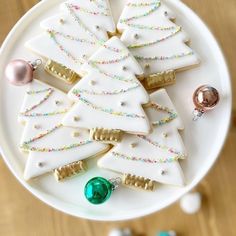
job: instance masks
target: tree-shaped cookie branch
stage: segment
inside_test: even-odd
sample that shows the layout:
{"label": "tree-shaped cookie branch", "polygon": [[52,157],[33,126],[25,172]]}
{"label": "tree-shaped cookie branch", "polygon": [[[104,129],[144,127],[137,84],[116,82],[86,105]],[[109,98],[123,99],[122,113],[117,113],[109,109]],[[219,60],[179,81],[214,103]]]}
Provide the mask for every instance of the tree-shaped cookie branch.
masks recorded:
{"label": "tree-shaped cookie branch", "polygon": [[26,165],[24,175],[25,179],[27,180],[52,171],[54,172],[58,180],[60,180],[78,173],[85,169],[85,163],[81,160],[100,154],[108,149],[107,145],[90,141],[88,130],[75,128],[64,127],[61,123],[62,118],[71,107],[71,102],[64,93],[54,88],[36,80],[35,80],[28,86],[22,107],[19,116],[19,121],[24,123],[25,125],[20,145],[20,149],[28,153],[29,154]]}
{"label": "tree-shaped cookie branch", "polygon": [[144,85],[146,89],[152,89],[173,83],[175,82],[175,73],[176,71],[188,69],[195,65],[199,64],[199,59],[195,52],[187,45],[189,39],[180,26],[176,25],[173,21],[175,17],[174,13],[164,4],[159,0],[129,0],[124,9],[119,20],[118,29],[122,34],[121,39],[141,65],[145,72]]}
{"label": "tree-shaped cookie branch", "polygon": [[81,67],[96,50],[108,40],[108,32],[115,33],[115,25],[112,18],[109,3],[107,0],[95,0],[91,1],[85,0],[73,0],[65,2],[61,6],[61,13],[53,16],[41,22],[41,26],[45,32],[37,36],[26,42],[26,47],[47,60],[45,68],[50,74],[67,82],[72,83],[80,77],[81,73]]}
{"label": "tree-shaped cookie branch", "polygon": [[63,124],[66,126],[88,128],[91,132],[91,138],[96,140],[112,142],[113,141],[119,141],[123,132],[143,134],[149,133],[150,127],[148,120],[141,105],[149,102],[149,97],[145,90],[135,76],[143,73],[139,65],[126,48],[117,37],[113,37],[90,58],[88,62],[82,68],[86,75],[73,87],[69,93],[69,97],[76,102],[72,109],[67,114],[63,120]]}
{"label": "tree-shaped cookie branch", "polygon": [[122,142],[118,144],[106,154],[98,161],[98,166],[115,171],[123,174],[123,183],[129,186],[141,188],[147,190],[153,190],[155,182],[172,185],[181,186],[184,184],[184,177],[180,166],[177,160],[186,158],[186,152],[180,135],[179,134],[178,130],[183,128],[182,122],[165,90],[163,89],[151,94],[151,102],[146,111],[153,126],[153,132],[147,136],[139,135],[132,135],[128,134],[124,135]]}

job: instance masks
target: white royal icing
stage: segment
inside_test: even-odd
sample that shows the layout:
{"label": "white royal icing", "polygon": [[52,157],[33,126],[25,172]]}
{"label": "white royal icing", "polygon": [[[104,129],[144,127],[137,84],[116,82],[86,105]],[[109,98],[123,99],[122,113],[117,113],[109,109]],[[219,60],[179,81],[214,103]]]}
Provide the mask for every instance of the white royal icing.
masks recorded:
{"label": "white royal icing", "polygon": [[[26,93],[19,117],[19,120],[25,122],[25,127],[20,145],[21,149],[29,153],[24,173],[24,177],[26,180],[44,174],[53,170],[54,169],[67,164],[94,156],[108,149],[107,145],[100,143],[93,142],[89,140],[89,134],[88,130],[75,128],[64,127],[60,124],[66,110],[70,109],[71,103],[64,93],[50,86],[36,80],[29,84]],[[45,101],[45,98],[48,92],[42,92],[48,90],[52,92]],[[24,112],[32,107],[36,107],[28,112]],[[55,114],[59,112],[63,112],[60,114]],[[42,91],[39,93],[36,91]]]}
{"label": "white royal icing", "polygon": [[[126,132],[147,134],[150,129],[149,123],[141,104],[145,104],[149,102],[149,97],[145,90],[135,76],[135,74],[141,75],[143,73],[141,68],[134,58],[117,37],[113,37],[90,58],[88,62],[83,66],[82,70],[86,72],[86,75],[73,87],[69,93],[69,97],[76,102],[72,109],[67,114],[63,120],[63,124],[67,126],[87,128],[91,129],[95,128],[118,129]],[[79,117],[79,119],[75,121],[75,117]]]}
{"label": "white royal icing", "polygon": [[[76,0],[72,1],[67,1],[61,5],[62,13],[51,17],[41,22],[41,26],[45,31],[45,32],[26,42],[26,47],[33,51],[44,58],[49,59],[61,64],[74,71],[80,74],[80,69],[82,65],[108,38],[107,32],[115,32],[115,26],[112,18],[109,3],[108,1],[100,0],[95,1],[81,0]],[[106,15],[95,14],[92,14],[93,12],[98,13],[106,13]]]}
{"label": "white royal icing", "polygon": [[[19,122],[24,123],[25,125],[21,141],[21,146],[25,141],[29,140],[43,132],[47,130],[51,130],[56,124],[60,123],[62,119],[65,114],[72,106],[73,102],[68,99],[66,94],[55,88],[51,86],[39,81],[34,79],[32,82],[27,85],[26,92],[21,109],[20,108],[20,113],[18,117]],[[48,113],[58,113],[56,114],[47,116]],[[32,107],[36,107],[28,112],[25,112],[30,108],[34,108]],[[40,100],[44,102],[39,105]],[[36,92],[41,91],[40,94]],[[48,99],[44,101],[45,97]]]}
{"label": "white royal icing", "polygon": [[[178,115],[174,106],[165,90],[163,89],[151,94],[151,101],[164,107],[168,108],[169,113],[162,110],[156,110],[152,108],[146,108],[146,111],[151,122],[160,125],[153,125],[153,132],[146,136],[141,136],[125,134],[121,143],[119,143],[98,161],[98,166],[125,174],[130,174],[147,178],[160,183],[180,186],[184,186],[184,177],[180,166],[177,159],[182,159],[186,157],[186,153],[184,145],[178,131],[184,127],[182,121]],[[171,114],[173,118],[168,121],[170,122],[159,122],[162,120],[166,120]]]}
{"label": "white royal icing", "polygon": [[[159,0],[129,0],[123,10],[117,27],[119,31],[123,32],[121,38],[124,43],[130,50],[143,68],[146,75],[154,74],[160,72],[171,70],[186,69],[191,66],[198,64],[200,62],[198,57],[195,52],[185,44],[189,39],[188,37],[179,26],[170,20],[175,18],[175,14],[164,4]],[[134,47],[138,45],[141,47]]]}

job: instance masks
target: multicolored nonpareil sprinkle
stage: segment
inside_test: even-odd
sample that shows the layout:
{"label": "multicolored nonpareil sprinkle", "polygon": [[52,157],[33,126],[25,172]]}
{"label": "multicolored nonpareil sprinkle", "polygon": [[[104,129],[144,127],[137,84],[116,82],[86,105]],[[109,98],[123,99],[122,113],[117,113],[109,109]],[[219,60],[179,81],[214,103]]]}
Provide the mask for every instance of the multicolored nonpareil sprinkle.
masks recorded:
{"label": "multicolored nonpareil sprinkle", "polygon": [[46,93],[45,97],[37,103],[32,106],[19,114],[25,117],[34,117],[47,116],[51,116],[61,114],[65,114],[68,110],[69,109],[64,109],[62,110],[49,112],[43,113],[37,113],[31,112],[37,108],[49,99],[52,94],[54,90],[52,88],[48,88],[48,89],[39,90],[33,91],[35,90],[30,91],[26,91],[27,95],[31,96],[36,95],[42,93]]}
{"label": "multicolored nonpareil sprinkle", "polygon": [[88,140],[82,141],[78,143],[74,143],[69,145],[65,145],[61,147],[57,148],[49,147],[51,148],[43,147],[37,147],[31,146],[31,144],[40,139],[53,132],[58,129],[62,127],[62,124],[56,125],[53,129],[45,131],[44,133],[40,134],[37,136],[33,138],[28,141],[24,142],[20,148],[23,150],[27,151],[40,152],[58,152],[65,151],[80,147],[81,146],[89,144],[93,142],[94,141]]}
{"label": "multicolored nonpareil sprinkle", "polygon": [[141,85],[136,85],[136,86],[125,89],[116,90],[110,91],[98,91],[100,92],[95,91],[91,91],[83,89],[75,89],[71,92],[75,95],[78,96],[80,94],[98,95],[115,95],[128,92],[135,89],[139,87]]}
{"label": "multicolored nonpareil sprinkle", "polygon": [[194,52],[192,51],[188,51],[190,52],[186,52],[182,53],[169,56],[154,56],[148,57],[136,55],[133,56],[138,60],[143,60],[147,61],[154,60],[161,60],[159,61],[168,60],[176,59],[192,55],[194,55]]}
{"label": "multicolored nonpareil sprinkle", "polygon": [[[128,45],[129,50],[130,49],[135,49],[139,48],[148,47],[167,40],[173,37],[177,34],[182,31],[181,27],[177,26],[160,26],[144,25],[139,23],[135,23],[136,20],[139,20],[148,16],[159,10],[159,9],[161,5],[161,1],[160,0],[156,0],[156,1],[144,3],[145,2],[139,3],[131,3],[129,2],[125,5],[128,7],[145,8],[150,7],[150,9],[146,10],[144,13],[129,17],[120,19],[120,24],[124,24],[128,27],[141,30],[163,31],[165,31],[174,30],[168,35],[160,38],[149,42],[137,43],[135,43]],[[188,51],[190,52],[186,52],[167,56],[168,55],[152,56],[147,57],[140,55],[134,55],[137,60],[147,60],[145,61],[152,60],[170,60],[177,59],[188,56],[192,55],[195,53],[192,51]]]}
{"label": "multicolored nonpareil sprinkle", "polygon": [[29,108],[28,108],[23,112],[21,112],[21,116],[22,115],[26,116],[28,113],[36,108],[46,101],[47,101],[49,97],[50,97],[53,92],[53,89],[51,88],[49,88],[47,89],[35,91],[27,91],[27,95],[35,95],[41,93],[46,93],[46,96],[36,104],[32,106]]}
{"label": "multicolored nonpareil sprinkle", "polygon": [[123,116],[131,118],[136,118],[143,119],[147,118],[145,116],[133,113],[129,113],[118,111],[113,110],[115,109],[109,108],[104,108],[96,105],[88,101],[88,100],[84,98],[79,94],[75,95],[77,96],[78,100],[82,102],[88,106],[93,109],[107,113],[113,115],[119,116]]}
{"label": "multicolored nonpareil sprinkle", "polygon": [[138,137],[154,146],[158,148],[166,151],[170,153],[178,155],[178,159],[184,159],[185,157],[186,156],[182,154],[178,151],[165,145],[161,145],[161,144],[155,141],[153,141],[146,136],[141,135],[137,135],[137,137]]}
{"label": "multicolored nonpareil sprinkle", "polygon": [[181,27],[177,27],[175,31],[171,32],[172,33],[160,39],[155,40],[150,42],[147,42],[139,44],[133,44],[128,46],[129,49],[139,48],[153,45],[161,42],[166,40],[167,39],[172,37],[177,34],[177,33],[181,31]]}
{"label": "multicolored nonpareil sprinkle", "polygon": [[[124,19],[120,19],[120,23],[124,23],[134,20],[136,20],[149,15],[156,11],[160,6],[161,5],[160,1],[157,1],[155,2],[151,5],[144,5],[145,3],[138,4],[138,3],[136,4],[128,3],[127,6],[134,7],[154,6],[151,9],[141,14],[134,16]],[[147,2],[146,4],[148,4]]]}
{"label": "multicolored nonpareil sprinkle", "polygon": [[164,158],[153,159],[149,158],[144,158],[133,156],[128,156],[128,155],[117,152],[114,152],[113,150],[112,155],[115,156],[117,158],[119,158],[132,161],[136,161],[152,164],[169,163],[173,162],[178,161],[179,157],[177,155],[176,157]]}
{"label": "multicolored nonpareil sprinkle", "polygon": [[92,60],[88,61],[92,64],[100,65],[99,64],[103,65],[112,64],[119,63],[119,62],[124,60],[130,57],[130,55],[128,52],[127,54],[119,57],[119,58],[107,60]]}
{"label": "multicolored nonpareil sprinkle", "polygon": [[79,11],[92,15],[96,16],[100,15],[98,16],[110,16],[108,9],[105,11],[98,12],[89,10],[89,9],[84,8],[78,5],[71,4],[71,8],[72,8]]}
{"label": "multicolored nonpareil sprinkle", "polygon": [[129,83],[136,84],[138,85],[139,84],[136,79],[124,77],[125,76],[121,76],[109,73],[103,70],[96,65],[98,64],[92,63],[90,61],[88,62],[89,64],[90,65],[102,74],[109,78],[111,78],[117,80],[118,80]]}
{"label": "multicolored nonpareil sprinkle", "polygon": [[167,107],[165,107],[161,105],[154,102],[151,102],[148,106],[149,108],[154,109],[158,111],[162,111],[168,113],[169,115],[169,116],[158,121],[156,121],[152,122],[152,125],[155,126],[160,126],[165,124],[168,123],[178,117],[177,113]]}
{"label": "multicolored nonpareil sprinkle", "polygon": [[[106,9],[100,4],[95,1],[92,1],[100,8],[104,8],[102,9],[106,11],[104,12],[93,12],[87,9],[79,7],[79,6],[67,3],[65,4],[72,17],[93,40],[82,39],[71,35],[67,35],[62,33],[63,32],[58,32],[54,30],[48,30],[48,32],[50,36],[54,42],[58,47],[60,51],[73,61],[74,61],[74,63],[82,65],[85,61],[84,58],[77,58],[57,40],[57,36],[59,36],[69,40],[78,42],[79,43],[88,43],[86,44],[101,46],[109,50],[119,53],[126,53],[126,50],[108,46],[105,40],[98,38],[98,36],[87,28],[87,27],[80,19],[78,15],[76,15],[75,10],[79,10],[84,12],[88,14],[97,15],[101,15],[108,16],[109,14],[105,12],[109,10],[107,9]],[[101,61],[96,63],[100,64],[104,64],[106,62]],[[127,55],[123,56],[126,57]]]}

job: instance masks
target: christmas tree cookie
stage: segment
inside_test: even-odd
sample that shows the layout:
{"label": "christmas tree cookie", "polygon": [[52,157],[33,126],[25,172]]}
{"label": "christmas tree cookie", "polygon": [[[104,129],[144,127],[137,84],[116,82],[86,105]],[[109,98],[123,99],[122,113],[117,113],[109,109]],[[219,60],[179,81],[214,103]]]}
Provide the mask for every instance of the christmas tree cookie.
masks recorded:
{"label": "christmas tree cookie", "polygon": [[142,69],[126,48],[117,37],[112,37],[109,41],[94,54],[82,68],[86,75],[73,87],[69,93],[69,98],[76,103],[70,111],[68,112],[63,120],[65,126],[86,128],[90,129],[91,138],[94,140],[105,141],[119,141],[123,132],[142,134],[147,134],[150,130],[150,125],[141,104],[147,104],[149,101],[149,96],[135,76],[143,73]]}
{"label": "christmas tree cookie", "polygon": [[156,182],[173,185],[182,186],[184,185],[184,177],[180,166],[177,160],[186,158],[186,152],[181,138],[178,131],[179,129],[183,129],[183,124],[165,90],[163,89],[151,94],[151,102],[146,109],[149,118],[153,126],[153,132],[146,136],[125,134],[121,143],[119,143],[98,161],[98,166],[115,171],[123,174],[123,181],[125,185],[142,188],[146,190],[153,190],[155,181]]}
{"label": "christmas tree cookie", "polygon": [[187,44],[189,39],[180,26],[176,25],[173,21],[175,19],[175,15],[161,0],[128,0],[121,16],[117,28],[122,34],[121,39],[141,65],[145,73],[144,82],[145,89],[151,89],[164,86],[175,82],[175,72],[178,71],[188,69],[200,63],[198,56]]}
{"label": "christmas tree cookie", "polygon": [[81,73],[81,67],[96,50],[108,40],[108,32],[115,33],[115,25],[112,18],[109,3],[107,0],[96,0],[92,1],[84,0],[73,0],[65,2],[61,6],[61,13],[53,16],[40,23],[44,31],[43,33],[26,42],[26,47],[47,60],[45,68],[50,74],[67,82],[72,83],[80,77]]}
{"label": "christmas tree cookie", "polygon": [[84,170],[84,164],[82,160],[99,154],[105,151],[109,148],[108,145],[93,142],[89,140],[89,130],[76,128],[64,127],[61,123],[62,118],[71,107],[72,104],[64,93],[56,89],[37,80],[33,80],[28,86],[22,107],[19,116],[19,121],[24,123],[25,125],[20,146],[21,150],[29,153],[25,169],[24,176],[26,180],[30,179],[49,172],[54,171],[58,181]]}

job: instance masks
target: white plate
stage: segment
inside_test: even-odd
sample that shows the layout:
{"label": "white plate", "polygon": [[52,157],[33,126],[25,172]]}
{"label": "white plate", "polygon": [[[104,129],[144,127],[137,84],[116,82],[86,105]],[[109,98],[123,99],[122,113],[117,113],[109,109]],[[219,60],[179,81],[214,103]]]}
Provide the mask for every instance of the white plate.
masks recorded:
{"label": "white plate", "polygon": [[[8,166],[20,182],[33,194],[46,203],[59,210],[75,216],[98,220],[120,220],[129,219],[145,215],[159,210],[173,203],[197,184],[207,173],[217,158],[222,147],[229,127],[231,110],[231,88],[229,75],[225,61],[220,49],[214,38],[202,21],[187,7],[180,1],[167,0],[168,4],[177,14],[177,24],[182,25],[184,29],[190,36],[192,40],[192,48],[197,51],[202,61],[201,67],[177,75],[178,83],[167,88],[167,89],[185,123],[185,129],[183,137],[189,155],[188,160],[181,162],[187,181],[186,187],[180,188],[160,185],[155,192],[147,192],[121,187],[115,192],[107,203],[99,206],[90,205],[83,196],[83,186],[90,177],[99,175],[108,177],[113,176],[112,172],[97,169],[95,160],[90,162],[91,168],[86,174],[63,183],[57,183],[51,174],[27,183],[23,178],[23,172],[26,156],[22,155],[17,148],[23,128],[17,122],[17,115],[21,105],[25,89],[24,87],[15,87],[8,84],[3,75],[3,70],[7,62],[13,58],[35,59],[34,55],[27,51],[23,46],[25,41],[40,32],[39,23],[43,18],[58,12],[59,0],[44,0],[27,13],[16,25],[5,41],[1,49],[0,64],[1,71],[0,90],[0,140],[3,156]],[[210,112],[197,122],[192,122],[192,112],[193,108],[192,99],[193,91],[201,84],[210,84],[219,90],[221,97],[220,103],[215,110]],[[63,88],[63,84],[52,79],[41,70],[37,72],[35,76],[45,81],[51,81],[57,88]],[[112,6],[117,17],[122,8],[124,1],[111,0]]]}

